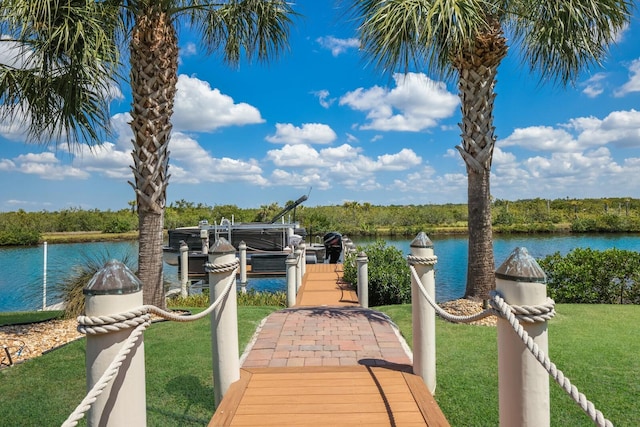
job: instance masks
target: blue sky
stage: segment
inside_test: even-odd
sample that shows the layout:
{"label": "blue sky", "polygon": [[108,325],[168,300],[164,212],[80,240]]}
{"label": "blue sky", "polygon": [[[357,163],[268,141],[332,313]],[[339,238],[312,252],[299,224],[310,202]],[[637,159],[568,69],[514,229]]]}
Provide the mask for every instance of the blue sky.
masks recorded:
{"label": "blue sky", "polygon": [[[332,1],[301,2],[295,7],[302,15],[291,32],[291,50],[269,65],[243,63],[232,69],[215,56],[207,56],[187,28],[181,27],[179,79],[170,147],[170,183],[167,190],[168,203],[181,199],[210,205],[225,204],[252,207],[294,200],[311,191],[307,206],[341,204],[347,201],[378,204],[466,203],[466,169],[455,147],[460,144],[460,114],[455,82],[442,82],[415,69],[410,75],[380,73],[360,53],[354,27]],[[491,193],[497,199],[619,197],[640,198],[640,26],[637,12],[601,67],[585,70],[574,86],[564,88],[551,84],[541,84],[536,76],[529,73],[514,47],[499,69],[494,115],[498,139],[493,157]],[[19,123],[0,123],[0,210],[123,209],[136,197],[131,187],[131,131],[127,124],[130,97],[126,82],[111,106],[115,135],[92,152],[85,148],[73,152],[25,143]],[[0,48],[0,61],[11,61],[11,53]]]}

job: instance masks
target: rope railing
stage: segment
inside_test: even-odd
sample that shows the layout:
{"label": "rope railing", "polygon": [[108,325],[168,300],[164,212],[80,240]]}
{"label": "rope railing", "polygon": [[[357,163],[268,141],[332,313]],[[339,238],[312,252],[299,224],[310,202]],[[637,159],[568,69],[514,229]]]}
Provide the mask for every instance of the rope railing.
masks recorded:
{"label": "rope railing", "polygon": [[510,305],[495,291],[491,291],[490,307],[474,315],[464,316],[452,315],[440,307],[429,294],[424,287],[413,264],[429,262],[429,260],[415,259],[418,257],[410,257],[409,261],[411,273],[421,294],[438,315],[448,321],[455,323],[468,323],[494,315],[501,317],[507,320],[518,336],[534,357],[547,372],[561,387],[583,410],[598,427],[613,427],[612,422],[605,418],[602,412],[596,409],[594,404],[570,382],[535,342],[519,322],[531,323],[547,321],[555,316],[555,302],[548,297],[546,303],[536,306],[524,306]]}
{"label": "rope railing", "polygon": [[598,427],[613,427],[612,422],[605,418],[602,412],[596,409],[593,403],[587,399],[585,395],[578,390],[576,386],[572,385],[569,379],[565,377],[562,371],[557,368],[524,329],[512,311],[510,307],[498,293],[493,292],[491,303],[501,316],[506,319],[520,338],[530,352],[549,374],[562,388],[583,410],[592,420]]}
{"label": "rope railing", "polygon": [[238,260],[232,263],[221,265],[205,264],[205,269],[216,272],[234,271],[230,278],[229,282],[217,299],[205,310],[195,315],[177,315],[152,305],[144,305],[139,308],[123,313],[106,316],[78,316],[78,331],[85,334],[92,335],[102,334],[135,328],[125,341],[113,360],[99,379],[85,397],[62,425],[62,427],[72,427],[77,425],[100,395],[118,373],[121,366],[144,331],[151,323],[151,313],[167,320],[182,322],[196,321],[207,316],[220,305],[227,296],[235,284],[236,280],[235,271],[238,267]]}

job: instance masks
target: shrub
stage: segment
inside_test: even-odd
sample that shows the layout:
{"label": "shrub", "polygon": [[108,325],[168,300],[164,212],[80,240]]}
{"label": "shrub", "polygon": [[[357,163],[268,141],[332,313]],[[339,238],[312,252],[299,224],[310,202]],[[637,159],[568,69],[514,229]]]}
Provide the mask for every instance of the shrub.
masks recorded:
{"label": "shrub", "polygon": [[39,231],[32,229],[16,228],[12,227],[5,230],[0,230],[0,245],[14,246],[23,245],[37,245],[40,239],[41,235]]}
{"label": "shrub", "polygon": [[[109,221],[105,226],[102,231],[104,233],[122,233],[134,230],[137,224],[133,224],[133,221],[125,219],[126,218],[116,217]],[[134,217],[134,221],[138,222],[137,221]]]}
{"label": "shrub", "polygon": [[251,289],[246,292],[239,292],[237,297],[239,306],[266,306],[287,307],[287,297],[286,292],[281,291],[273,292],[261,292]]}
{"label": "shrub", "polygon": [[[385,241],[379,240],[364,247],[358,247],[357,253],[364,251],[367,255],[369,261],[368,266],[368,294],[370,306],[375,306],[410,303],[411,299],[411,290],[410,271],[406,260],[402,252],[394,246],[386,246]],[[357,254],[349,254],[344,263],[344,280],[353,284],[357,283],[357,268],[355,260]]]}
{"label": "shrub", "polygon": [[547,275],[548,292],[551,298],[560,303],[625,304],[640,304],[640,253],[634,251],[611,249],[600,251],[590,249],[576,248],[563,257],[557,252],[539,260],[539,264]]}
{"label": "shrub", "polygon": [[[83,293],[84,288],[95,274],[104,267],[107,262],[113,258],[107,253],[92,255],[84,254],[82,263],[74,266],[69,276],[56,285],[63,297],[63,301],[65,306],[64,317],[68,319],[84,314],[85,304],[85,297]],[[130,255],[126,255],[120,261],[134,272],[136,267],[132,267],[133,263],[133,259]]]}
{"label": "shrub", "polygon": [[[286,307],[287,300],[286,293],[281,291],[277,292],[260,292],[252,289],[245,292],[237,292],[237,302],[238,306],[265,306]],[[173,307],[208,307],[211,303],[209,298],[208,289],[204,289],[202,294],[194,295],[190,295],[186,297],[175,296],[168,300],[167,304]]]}

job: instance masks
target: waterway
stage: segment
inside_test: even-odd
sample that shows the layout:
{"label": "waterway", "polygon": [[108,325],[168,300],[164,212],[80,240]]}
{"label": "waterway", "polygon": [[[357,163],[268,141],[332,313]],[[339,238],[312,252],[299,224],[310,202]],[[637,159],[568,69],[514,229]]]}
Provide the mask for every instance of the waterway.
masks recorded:
{"label": "waterway", "polygon": [[[134,264],[137,259],[137,242],[97,242],[89,243],[47,245],[46,287],[45,288],[44,245],[36,247],[0,248],[0,312],[34,310],[42,308],[46,288],[46,306],[52,305],[60,301],[60,295],[56,290],[64,279],[69,277],[75,269],[87,263],[87,258],[101,262],[108,259],[122,259],[127,256]],[[599,250],[614,248],[640,252],[640,235],[601,234],[577,235],[538,235],[496,236],[494,240],[494,255],[498,267],[516,247],[525,247],[533,257],[538,258],[557,252],[564,254],[577,247]],[[459,298],[464,294],[467,257],[467,236],[435,236],[431,238],[438,261],[435,267],[436,277],[436,300],[443,301]],[[284,279],[250,279],[248,287],[258,290],[285,290],[286,286]],[[164,264],[165,279],[174,286],[178,286],[179,280],[176,267]],[[410,239],[386,239],[387,244],[395,246],[405,254],[409,253]],[[366,245],[372,239],[355,239],[357,245]]]}

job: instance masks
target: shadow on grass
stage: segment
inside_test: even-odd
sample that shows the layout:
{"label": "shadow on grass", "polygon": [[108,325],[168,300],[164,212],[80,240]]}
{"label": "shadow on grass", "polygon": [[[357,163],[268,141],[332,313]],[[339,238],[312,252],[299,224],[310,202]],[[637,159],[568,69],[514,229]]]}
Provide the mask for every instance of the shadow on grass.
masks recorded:
{"label": "shadow on grass", "polygon": [[[203,385],[200,379],[192,375],[179,375],[168,381],[165,387],[166,392],[174,397],[173,402],[161,407],[148,406],[147,409],[151,418],[157,416],[166,421],[172,420],[173,425],[196,425],[200,426],[208,424],[214,411],[214,398],[213,387]],[[209,417],[203,418],[201,414],[210,414]]]}

